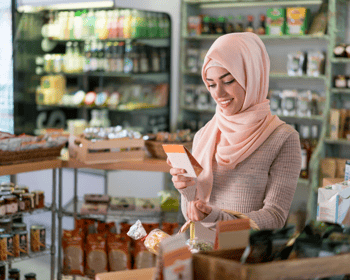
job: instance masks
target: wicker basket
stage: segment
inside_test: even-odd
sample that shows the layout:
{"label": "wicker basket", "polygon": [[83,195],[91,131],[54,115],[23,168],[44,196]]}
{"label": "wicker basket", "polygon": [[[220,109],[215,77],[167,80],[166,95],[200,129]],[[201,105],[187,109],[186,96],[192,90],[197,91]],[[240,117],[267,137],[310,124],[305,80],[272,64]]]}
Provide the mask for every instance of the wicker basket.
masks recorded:
{"label": "wicker basket", "polygon": [[150,140],[146,140],[148,141],[145,141],[145,145],[148,151],[151,155],[153,157],[162,159],[166,159],[167,157],[167,156],[163,149],[162,145],[165,144],[178,144],[182,145],[188,149],[190,152],[192,148],[192,142],[184,142],[180,143],[178,142],[174,143],[170,142],[163,142]]}
{"label": "wicker basket", "polygon": [[66,145],[60,145],[60,146],[48,148],[35,149],[31,150],[19,151],[0,151],[0,165],[19,164],[17,163],[32,161],[37,161],[50,159],[59,157],[60,155],[61,149]]}

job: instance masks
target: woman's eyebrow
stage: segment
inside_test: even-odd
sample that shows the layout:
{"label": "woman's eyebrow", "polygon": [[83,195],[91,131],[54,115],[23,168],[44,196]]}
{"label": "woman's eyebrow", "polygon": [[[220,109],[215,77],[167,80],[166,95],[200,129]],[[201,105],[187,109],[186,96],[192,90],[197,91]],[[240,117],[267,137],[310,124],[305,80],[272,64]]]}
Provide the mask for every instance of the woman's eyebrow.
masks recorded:
{"label": "woman's eyebrow", "polygon": [[[219,79],[221,79],[231,74],[231,72],[230,74],[229,72],[219,77]],[[208,81],[213,81],[213,79],[207,78],[205,79]]]}

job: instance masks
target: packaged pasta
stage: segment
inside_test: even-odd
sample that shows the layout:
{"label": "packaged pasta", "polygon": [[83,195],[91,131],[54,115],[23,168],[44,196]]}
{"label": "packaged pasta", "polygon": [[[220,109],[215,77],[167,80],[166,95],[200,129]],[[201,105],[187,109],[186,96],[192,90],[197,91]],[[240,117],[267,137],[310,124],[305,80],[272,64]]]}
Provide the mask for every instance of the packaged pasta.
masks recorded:
{"label": "packaged pasta", "polygon": [[112,271],[118,271],[131,269],[131,262],[129,250],[129,238],[127,235],[123,234],[117,234],[109,233],[107,239],[107,246],[108,256],[109,270]]}
{"label": "packaged pasta", "polygon": [[81,229],[71,231],[67,230],[63,230],[63,237],[62,241],[63,251],[63,274],[70,275],[84,275],[84,242]]}
{"label": "packaged pasta", "polygon": [[144,240],[144,244],[147,249],[151,252],[155,254],[157,254],[160,244],[160,242],[164,239],[169,237],[169,235],[161,230],[159,229],[154,229],[148,234],[147,234],[145,229],[142,225],[139,219],[130,229],[128,233],[127,232],[128,236],[129,236],[135,240],[140,240],[138,239]]}

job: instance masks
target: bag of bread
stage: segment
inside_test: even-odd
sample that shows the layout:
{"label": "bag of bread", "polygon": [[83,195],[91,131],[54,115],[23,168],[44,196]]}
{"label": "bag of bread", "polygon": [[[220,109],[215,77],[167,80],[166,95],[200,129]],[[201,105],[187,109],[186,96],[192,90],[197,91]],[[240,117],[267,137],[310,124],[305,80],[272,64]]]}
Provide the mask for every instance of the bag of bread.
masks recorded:
{"label": "bag of bread", "polygon": [[108,262],[106,248],[106,241],[105,234],[94,233],[87,236],[86,245],[87,246],[86,253],[86,261],[85,274],[90,277],[94,277],[96,273],[108,272]]}
{"label": "bag of bread", "polygon": [[131,269],[131,260],[129,252],[129,245],[130,241],[128,236],[124,234],[123,235],[119,234],[117,234],[109,233],[107,239],[108,262],[109,264],[109,271],[116,271],[127,270]]}
{"label": "bag of bread", "polygon": [[[139,220],[130,228],[127,234],[136,241],[134,251],[134,268],[147,268],[155,266],[155,259],[153,254],[157,254],[159,249],[160,241],[170,236],[162,231],[158,229],[152,229],[158,224],[147,224],[146,223],[144,227]],[[150,231],[148,235],[145,228]]]}
{"label": "bag of bread", "polygon": [[70,275],[79,275],[84,276],[84,244],[82,232],[80,229],[72,230],[73,231],[65,230],[63,232],[62,244],[63,250],[63,274]]}

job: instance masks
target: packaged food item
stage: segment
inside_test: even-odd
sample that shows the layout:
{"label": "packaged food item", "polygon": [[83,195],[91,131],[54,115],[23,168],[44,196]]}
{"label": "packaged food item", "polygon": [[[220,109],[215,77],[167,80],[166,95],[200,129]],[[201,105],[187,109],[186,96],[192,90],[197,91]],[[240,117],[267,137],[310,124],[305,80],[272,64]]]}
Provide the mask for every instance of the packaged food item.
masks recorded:
{"label": "packaged food item", "polygon": [[25,280],[36,280],[36,274],[34,273],[30,273],[23,275],[25,276]]}
{"label": "packaged food item", "polygon": [[24,223],[13,223],[12,226],[12,230],[15,231],[26,231],[26,224]]}
{"label": "packaged food item", "polygon": [[2,235],[2,238],[6,238],[6,245],[7,249],[6,250],[7,260],[11,260],[14,259],[15,255],[14,253],[13,238],[13,233],[9,234]]}
{"label": "packaged food item", "polygon": [[322,52],[318,51],[314,52],[315,51],[311,51],[307,53],[307,72],[306,72],[308,76],[312,76],[316,77],[321,75],[323,73],[324,63],[325,57]]}
{"label": "packaged food item", "polygon": [[286,34],[289,35],[303,35],[307,34],[308,23],[309,19],[309,11],[307,8],[303,7],[294,7],[292,8],[287,8],[286,13],[286,18],[287,22],[286,27]]}
{"label": "packaged food item", "polygon": [[205,110],[209,109],[210,105],[210,100],[212,99],[205,86],[198,86],[196,90],[197,99],[196,101],[196,105],[197,109],[201,110]]}
{"label": "packaged food item", "polygon": [[62,240],[63,254],[63,268],[62,270],[63,274],[72,275],[84,275],[84,242],[83,237],[81,233],[83,229],[76,229],[72,231],[64,230]]}
{"label": "packaged food item", "polygon": [[91,91],[92,92],[88,92],[85,97],[84,103],[86,104],[84,105],[91,106],[95,104],[95,102],[97,95],[95,92]]}
{"label": "packaged food item", "polygon": [[97,221],[98,225],[97,226],[97,232],[100,233],[105,233],[103,234],[110,233],[115,233],[117,232],[115,222],[112,222],[106,223],[102,221]]}
{"label": "packaged food item", "polygon": [[46,231],[45,227],[38,225],[32,225],[30,229],[30,239],[31,251],[33,252],[37,252],[46,250]]}
{"label": "packaged food item", "polygon": [[0,266],[0,280],[5,280],[6,274],[6,265],[5,263],[1,263]]}
{"label": "packaged food item", "polygon": [[334,80],[334,86],[337,88],[346,88],[347,86],[346,76],[344,75],[337,75]]}
{"label": "packaged food item", "polygon": [[8,270],[8,277],[11,279],[16,280],[20,280],[20,270],[17,268],[12,268]]}
{"label": "packaged food item", "polygon": [[20,196],[19,206],[19,210],[22,211],[30,211],[34,209],[35,208],[34,199],[34,194],[29,193],[25,193]]}
{"label": "packaged food item", "polygon": [[129,250],[129,237],[125,234],[109,234],[107,238],[108,261],[110,271],[118,271],[131,269],[131,262]]}
{"label": "packaged food item", "polygon": [[282,8],[268,8],[266,14],[266,34],[269,35],[281,35],[285,34],[285,18],[286,10]]}
{"label": "packaged food item", "polygon": [[5,229],[5,233],[11,233],[12,229],[12,220],[11,218],[8,218],[4,219],[0,219],[0,228],[1,228]]}
{"label": "packaged food item", "polygon": [[185,103],[184,105],[189,108],[195,108],[197,99],[196,92],[196,87],[193,85],[186,85],[185,88],[184,103]]}
{"label": "packaged food item", "polygon": [[13,241],[14,253],[15,257],[21,257],[28,256],[29,251],[28,248],[28,233],[25,229],[24,231],[14,231],[13,234]]}
{"label": "packaged food item", "polygon": [[157,254],[158,249],[161,241],[166,238],[170,236],[169,235],[162,231],[158,229],[153,230],[147,235],[146,231],[142,225],[140,220],[138,220],[130,229],[128,233],[127,232],[128,236],[129,236],[135,240],[139,240],[140,239],[145,238],[144,244],[149,251],[155,254]]}
{"label": "packaged food item", "polygon": [[36,209],[40,209],[45,207],[45,200],[44,191],[40,190],[36,190],[31,192],[34,196],[34,200],[35,206]]}
{"label": "packaged food item", "polygon": [[297,115],[301,117],[311,117],[313,109],[312,111],[312,107],[313,106],[312,99],[312,94],[310,90],[302,92],[301,93],[300,91],[297,97],[298,101],[297,102]]}
{"label": "packaged food item", "polygon": [[136,211],[149,211],[160,212],[160,203],[159,198],[136,198],[135,201],[136,207]]}
{"label": "packaged food item", "polygon": [[291,53],[290,52],[287,56],[288,59],[287,64],[287,72],[289,76],[302,76],[303,74],[303,69],[305,57],[303,53],[299,51]]}
{"label": "packaged food item", "polygon": [[111,199],[110,206],[110,210],[135,210],[135,198],[133,197],[112,197]]}
{"label": "packaged food item", "polygon": [[198,63],[199,57],[199,49],[193,48],[188,48],[187,51],[187,70],[191,72],[195,72],[199,71]]}
{"label": "packaged food item", "polygon": [[0,234],[0,261],[6,261],[7,259],[7,241],[11,236],[12,235],[6,234]]}
{"label": "packaged food item", "polygon": [[86,247],[87,245],[86,254],[86,259],[85,274],[90,277],[94,277],[96,273],[108,272],[108,261],[106,249],[106,239],[104,234],[100,234],[94,233],[96,234],[90,234],[87,236]]}
{"label": "packaged food item", "polygon": [[202,25],[202,20],[200,16],[189,16],[188,19],[188,26],[187,24],[188,31],[188,35],[191,36],[196,36],[201,35]]}
{"label": "packaged food item", "polygon": [[15,190],[22,190],[26,193],[29,193],[29,189],[28,186],[22,185],[16,185],[15,188]]}
{"label": "packaged food item", "polygon": [[269,93],[270,105],[271,113],[277,115],[281,115],[282,113],[282,104],[281,91],[279,90],[270,90]]}
{"label": "packaged food item", "polygon": [[7,215],[17,213],[18,211],[18,200],[16,196],[14,195],[8,195],[3,197],[5,205],[6,205],[6,213]]}
{"label": "packaged food item", "polygon": [[100,203],[104,204],[108,204],[110,200],[110,199],[108,195],[96,194],[85,194],[84,197],[85,202],[92,203],[100,204]]}
{"label": "packaged food item", "polygon": [[80,214],[85,215],[90,215],[88,214],[97,215],[107,215],[107,212],[108,206],[104,204],[98,204],[88,203],[84,203],[81,208],[80,213]]}
{"label": "packaged food item", "polygon": [[0,217],[2,217],[6,215],[6,207],[4,199],[1,197],[0,198]]}
{"label": "packaged food item", "polygon": [[288,116],[295,116],[297,111],[297,91],[295,90],[283,90],[282,95],[282,111],[283,115]]}

